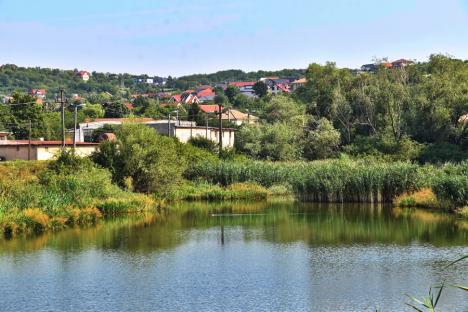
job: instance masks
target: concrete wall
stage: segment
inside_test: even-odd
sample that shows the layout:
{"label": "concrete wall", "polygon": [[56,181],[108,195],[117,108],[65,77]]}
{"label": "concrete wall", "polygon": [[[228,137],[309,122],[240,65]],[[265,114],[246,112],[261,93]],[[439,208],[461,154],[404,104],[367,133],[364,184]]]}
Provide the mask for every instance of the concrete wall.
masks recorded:
{"label": "concrete wall", "polygon": [[[28,145],[9,146],[4,146],[0,145],[0,157],[5,157],[7,161],[14,160],[28,160]],[[31,148],[31,155],[30,160],[49,160],[54,158],[60,151],[62,147],[56,146],[36,146],[32,145]],[[96,150],[97,146],[77,146],[76,151],[76,155],[83,157],[90,155]],[[67,151],[72,148],[67,147]]]}
{"label": "concrete wall", "polygon": [[[61,149],[61,147],[54,146],[50,147],[47,147],[41,146],[37,148],[37,156],[36,160],[47,160],[52,159],[57,155],[58,155]],[[96,150],[97,146],[77,146],[75,152],[77,156],[84,157],[89,156]],[[72,148],[67,147],[67,150],[70,150]]]}
{"label": "concrete wall", "polygon": [[[0,157],[4,157],[7,161],[16,160],[28,160],[28,145],[21,145],[17,146],[9,145],[0,145]],[[33,146],[31,146],[31,160],[35,160],[37,156],[37,149]]]}

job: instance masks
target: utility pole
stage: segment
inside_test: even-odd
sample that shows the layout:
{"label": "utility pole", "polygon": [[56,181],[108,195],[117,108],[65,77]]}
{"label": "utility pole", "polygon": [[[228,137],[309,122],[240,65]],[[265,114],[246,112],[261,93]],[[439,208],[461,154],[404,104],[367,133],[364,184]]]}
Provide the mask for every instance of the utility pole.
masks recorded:
{"label": "utility pole", "polygon": [[171,126],[171,113],[169,113],[168,118],[168,135],[170,138],[171,134],[170,130]]}
{"label": "utility pole", "polygon": [[205,120],[206,118],[206,140],[208,137],[208,116],[206,116]]}
{"label": "utility pole", "polygon": [[75,104],[74,107],[74,123],[73,140],[73,154],[75,154],[76,146],[76,137],[77,119],[77,113],[78,105]]}
{"label": "utility pole", "polygon": [[219,123],[219,154],[221,157],[223,147],[222,144],[222,107],[221,103],[219,104],[218,105]]}
{"label": "utility pole", "polygon": [[31,137],[32,127],[31,120],[29,120],[29,126],[28,130],[29,128],[28,141],[28,160],[31,160]]}
{"label": "utility pole", "polygon": [[60,97],[58,101],[61,105],[61,118],[62,136],[62,148],[64,151],[65,147],[65,102],[63,97],[63,93],[64,91],[62,88],[60,91]]}

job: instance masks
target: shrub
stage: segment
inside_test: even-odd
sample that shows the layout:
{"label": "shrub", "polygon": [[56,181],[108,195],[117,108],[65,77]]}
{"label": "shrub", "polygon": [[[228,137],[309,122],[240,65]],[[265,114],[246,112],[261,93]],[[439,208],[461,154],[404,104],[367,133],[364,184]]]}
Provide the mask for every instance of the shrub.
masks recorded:
{"label": "shrub", "polygon": [[174,139],[157,134],[154,130],[144,125],[128,123],[122,126],[117,132],[118,141],[108,142],[101,145],[98,152],[93,157],[98,164],[110,170],[113,174],[113,178],[120,186],[124,186],[124,182],[127,177],[131,177],[133,182],[133,187],[135,191],[145,193],[155,193],[163,197],[167,196],[175,185],[181,180],[183,171],[186,164],[184,160],[178,152],[177,144]]}
{"label": "shrub", "polygon": [[217,144],[211,140],[203,137],[197,136],[198,137],[194,137],[189,140],[188,143],[195,147],[209,151],[209,152],[213,153],[217,152]]}

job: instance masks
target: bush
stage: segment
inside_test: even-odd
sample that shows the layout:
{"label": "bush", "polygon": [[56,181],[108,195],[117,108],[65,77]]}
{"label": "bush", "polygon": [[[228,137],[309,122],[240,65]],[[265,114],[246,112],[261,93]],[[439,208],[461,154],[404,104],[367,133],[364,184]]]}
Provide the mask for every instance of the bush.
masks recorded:
{"label": "bush", "polygon": [[168,195],[172,189],[181,179],[186,164],[185,160],[181,157],[177,143],[174,139],[157,134],[154,130],[144,125],[128,123],[122,126],[116,133],[118,140],[101,144],[99,150],[94,154],[93,159],[100,165],[110,170],[113,175],[113,180],[123,187],[125,186],[125,181],[128,177],[132,178],[133,189],[138,192],[147,193],[154,193],[164,197]]}
{"label": "bush", "polygon": [[212,153],[216,153],[218,149],[217,144],[211,140],[203,137],[197,136],[198,137],[194,137],[189,140],[188,143],[195,147],[206,150]]}

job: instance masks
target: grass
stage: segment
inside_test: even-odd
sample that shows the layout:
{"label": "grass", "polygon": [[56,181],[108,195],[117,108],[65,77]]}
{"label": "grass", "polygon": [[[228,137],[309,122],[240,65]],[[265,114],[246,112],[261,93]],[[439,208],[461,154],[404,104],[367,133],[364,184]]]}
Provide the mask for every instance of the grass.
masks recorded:
{"label": "grass", "polygon": [[19,233],[39,233],[51,230],[57,230],[76,225],[90,225],[95,224],[106,214],[113,214],[127,212],[136,212],[156,207],[156,201],[149,196],[127,192],[112,184],[110,175],[107,170],[97,168],[90,163],[84,163],[82,168],[74,168],[72,172],[62,169],[56,170],[51,162],[8,162],[0,165],[0,234],[7,236],[13,236]]}
{"label": "grass", "polygon": [[419,166],[413,164],[398,162],[393,163],[371,162],[344,160],[324,160],[326,161],[303,162],[284,162],[280,163],[266,162],[219,162],[218,164],[202,163],[190,169],[187,173],[188,179],[203,179],[211,183],[217,183],[224,185],[241,182],[255,182],[267,188],[282,183],[290,185],[295,194],[304,199],[320,202],[389,202],[396,196],[406,191],[411,191],[417,189],[419,181]]}
{"label": "grass", "polygon": [[468,206],[468,162],[463,162],[459,164],[447,164],[440,166],[422,166],[406,162],[386,162],[367,159],[363,160],[338,159],[307,162],[278,162],[256,161],[243,162],[221,161],[217,163],[207,162],[201,162],[187,170],[185,174],[186,178],[192,180],[202,180],[212,184],[229,185],[236,183],[253,182],[268,188],[275,192],[281,193],[279,185],[288,185],[282,190],[286,193],[289,188],[299,198],[309,201],[320,202],[372,202],[389,203],[394,201],[403,206],[417,206],[429,208],[441,207],[447,210],[453,211],[458,207]]}
{"label": "grass", "polygon": [[404,193],[396,197],[394,200],[395,205],[402,207],[413,207],[422,208],[437,209],[441,207],[441,204],[434,193],[431,188],[424,188],[420,190],[413,193]]}
{"label": "grass", "polygon": [[267,198],[270,192],[264,187],[252,182],[240,183],[234,183],[226,187],[221,186],[204,182],[191,182],[187,181],[178,187],[171,197],[175,200],[234,200],[238,199],[251,200],[262,200]]}

